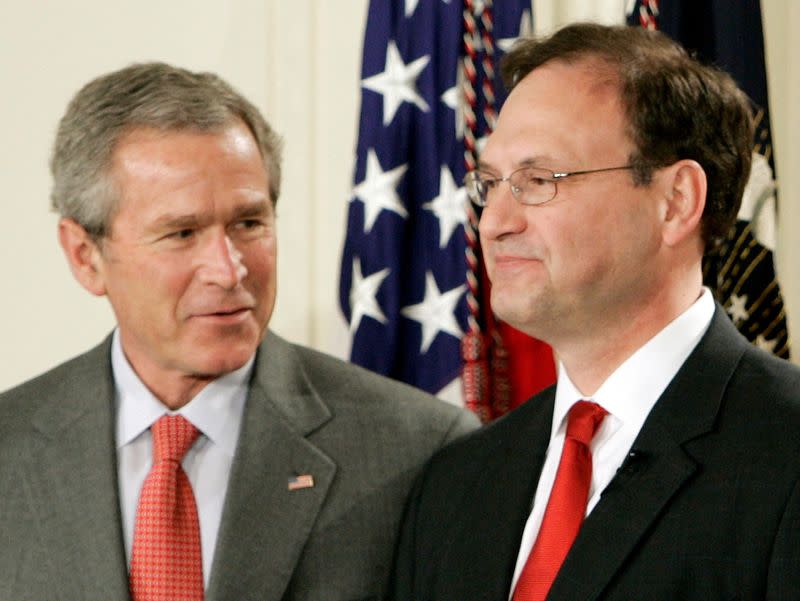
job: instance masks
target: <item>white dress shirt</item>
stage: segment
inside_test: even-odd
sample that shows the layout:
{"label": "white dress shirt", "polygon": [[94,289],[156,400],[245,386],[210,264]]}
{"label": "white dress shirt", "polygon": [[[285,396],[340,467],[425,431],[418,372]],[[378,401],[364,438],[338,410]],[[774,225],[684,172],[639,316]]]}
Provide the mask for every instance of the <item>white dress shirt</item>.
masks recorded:
{"label": "white dress shirt", "polygon": [[137,506],[141,487],[152,466],[152,444],[151,425],[165,414],[181,414],[200,431],[200,435],[181,463],[192,486],[197,505],[200,528],[204,584],[207,588],[231,467],[238,440],[253,359],[241,368],[209,383],[187,404],[176,411],[171,411],[150,392],[132,368],[122,350],[118,331],[114,332],[111,356],[116,392],[117,415],[116,434],[119,487],[125,548],[129,566],[132,551]]}
{"label": "white dress shirt", "polygon": [[[610,375],[593,396],[588,398],[603,407],[608,413],[593,439],[591,445],[593,467],[586,516],[598,502],[603,491],[625,459],[644,422],[658,399],[700,340],[710,324],[715,308],[711,291],[705,288],[696,302],[635,352]],[[555,399],[551,437],[529,518],[524,529],[509,596],[510,599],[522,570],[535,542],[556,475],[565,437],[567,414],[575,402],[587,398],[581,394],[570,379],[566,369],[560,364]]]}

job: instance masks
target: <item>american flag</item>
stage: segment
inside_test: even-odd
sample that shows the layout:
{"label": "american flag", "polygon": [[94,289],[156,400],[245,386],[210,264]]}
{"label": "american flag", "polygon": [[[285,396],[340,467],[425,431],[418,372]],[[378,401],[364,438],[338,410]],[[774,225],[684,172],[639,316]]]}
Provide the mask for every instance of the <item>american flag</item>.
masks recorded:
{"label": "american flag", "polygon": [[787,324],[782,295],[776,276],[773,255],[776,239],[777,191],[774,174],[774,156],[771,136],[760,0],[629,0],[628,23],[660,30],[679,42],[702,61],[722,68],[729,72],[752,101],[756,127],[752,170],[737,221],[718,252],[705,258],[704,279],[740,331],[755,344],[780,357],[788,359],[790,354]]}
{"label": "american flag", "polygon": [[306,488],[312,488],[314,485],[313,475],[309,474],[303,474],[299,475],[290,476],[288,479],[287,489],[290,491],[300,490]]}
{"label": "american flag", "polygon": [[[466,194],[461,182],[466,172],[464,154],[465,120],[463,114],[465,8],[482,26],[472,40],[480,58],[488,51],[496,58],[520,35],[531,32],[531,0],[504,0],[493,5],[489,0],[371,0],[369,8],[363,53],[361,111],[353,193],[350,203],[340,282],[340,305],[349,322],[352,341],[351,360],[374,371],[455,400],[460,394],[461,340],[467,328],[468,317],[465,252]],[[477,120],[470,132],[479,140],[490,128],[483,110],[487,96],[479,94],[475,112]],[[490,24],[492,45],[481,44],[486,22]],[[502,87],[494,76],[490,85],[500,97]]]}

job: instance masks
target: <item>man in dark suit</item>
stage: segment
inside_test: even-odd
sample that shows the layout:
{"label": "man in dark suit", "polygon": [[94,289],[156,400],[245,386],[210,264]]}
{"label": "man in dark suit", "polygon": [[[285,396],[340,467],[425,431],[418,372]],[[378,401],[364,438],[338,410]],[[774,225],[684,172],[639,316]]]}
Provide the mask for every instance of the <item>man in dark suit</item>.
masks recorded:
{"label": "man in dark suit", "polygon": [[702,256],[735,220],[749,170],[753,129],[747,100],[727,75],[699,64],[661,33],[639,29],[573,24],[544,39],[522,41],[507,55],[502,71],[511,91],[475,171],[466,180],[472,199],[483,208],[479,229],[496,313],[518,328],[550,343],[560,359],[558,383],[504,418],[437,453],[418,482],[409,505],[395,568],[394,595],[398,601],[519,601],[800,599],[800,369],[748,345],[702,283]]}
{"label": "man in dark suit", "polygon": [[266,329],[275,299],[276,263],[275,205],[280,189],[280,141],[256,108],[218,77],[155,63],[126,68],[91,81],[75,96],[61,122],[52,159],[54,208],[60,213],[59,239],[74,276],[90,293],[109,297],[118,324],[111,336],[94,349],[0,396],[0,600],[270,600],[377,599],[385,596],[403,506],[414,477],[436,448],[476,425],[475,417],[412,389],[286,341]]}

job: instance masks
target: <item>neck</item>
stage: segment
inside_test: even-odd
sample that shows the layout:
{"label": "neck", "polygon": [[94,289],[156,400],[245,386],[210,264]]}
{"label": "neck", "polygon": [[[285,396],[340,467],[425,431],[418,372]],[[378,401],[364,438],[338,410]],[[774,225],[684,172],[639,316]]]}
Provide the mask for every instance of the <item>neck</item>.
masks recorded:
{"label": "neck", "polygon": [[126,348],[125,341],[120,333],[121,350],[128,365],[146,387],[160,402],[171,410],[179,409],[191,401],[200,391],[217,378],[217,376],[192,374],[176,369],[166,369],[151,362],[147,357]]}
{"label": "neck", "polygon": [[171,378],[164,378],[163,381],[154,382],[142,380],[155,397],[171,410],[177,410],[187,404],[204,388],[214,379],[212,378],[202,378],[182,375],[178,376],[174,376]]}
{"label": "neck", "polygon": [[553,345],[571,380],[581,393],[587,397],[592,396],[616,369],[640,348],[685,311],[698,299],[702,291],[701,278],[691,285],[660,289],[648,299],[614,319],[597,318],[596,322],[580,335]]}

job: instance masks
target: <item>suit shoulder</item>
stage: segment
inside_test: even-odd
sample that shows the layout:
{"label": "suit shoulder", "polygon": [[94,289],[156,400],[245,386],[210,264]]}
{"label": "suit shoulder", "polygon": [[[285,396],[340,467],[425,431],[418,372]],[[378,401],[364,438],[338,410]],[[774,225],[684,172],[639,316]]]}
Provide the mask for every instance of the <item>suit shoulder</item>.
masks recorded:
{"label": "suit shoulder", "polygon": [[95,377],[98,370],[110,363],[109,350],[109,341],[107,340],[94,348],[82,354],[67,360],[43,373],[0,393],[0,412],[7,411],[29,411],[36,406],[43,400],[58,395],[60,391],[68,387],[86,382],[87,378]]}
{"label": "suit shoulder", "polygon": [[[705,377],[706,373],[719,375],[725,373],[725,396],[730,406],[740,415],[775,416],[778,412],[788,416],[797,415],[800,410],[800,367],[766,352],[750,342],[736,329],[720,305],[717,305],[714,317],[708,330],[684,366],[690,378]],[[691,381],[686,393],[691,392]]]}
{"label": "suit shoulder", "polygon": [[783,359],[778,358],[754,346],[749,346],[745,352],[731,382],[732,390],[755,395],[769,401],[776,409],[800,416],[800,366],[795,365]]}
{"label": "suit shoulder", "polygon": [[327,380],[339,383],[356,383],[360,386],[378,391],[388,391],[392,393],[400,392],[417,399],[430,400],[431,395],[406,384],[372,372],[362,367],[317,350],[298,344],[292,344],[293,349],[297,356],[308,369],[308,375],[312,378],[316,376],[323,377]]}
{"label": "suit shoulder", "polygon": [[554,396],[555,386],[550,386],[510,412],[477,430],[472,432],[440,450],[432,459],[430,466],[432,473],[440,471],[446,473],[467,465],[479,465],[486,457],[499,452],[508,447],[508,452],[513,452],[513,442],[522,432],[531,431],[536,425],[549,431],[552,420],[552,404]]}
{"label": "suit shoulder", "polygon": [[[726,392],[728,403],[728,415],[735,413],[738,417],[742,428],[750,431],[761,440],[765,439],[778,441],[782,440],[782,445],[791,441],[800,453],[800,439],[796,434],[800,429],[800,367],[789,362],[769,354],[754,346],[749,346],[733,374]],[[786,431],[787,437],[777,437],[769,433],[776,428]],[[763,429],[763,435],[758,433]]]}
{"label": "suit shoulder", "polygon": [[0,428],[4,428],[10,433],[25,431],[29,424],[32,416],[42,407],[48,404],[54,407],[62,407],[64,399],[96,394],[99,387],[106,386],[106,379],[100,375],[110,373],[109,341],[107,340],[91,350],[66,361],[39,375],[0,393]]}
{"label": "suit shoulder", "polygon": [[342,410],[356,409],[362,414],[367,413],[387,419],[392,418],[412,424],[432,426],[439,430],[452,428],[465,432],[476,428],[480,423],[471,412],[443,401],[417,388],[375,373],[322,352],[301,345],[293,344],[292,348],[304,369],[309,380],[335,408]]}

